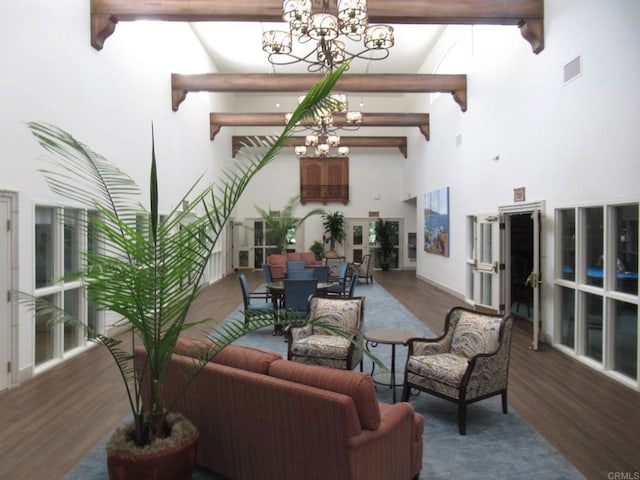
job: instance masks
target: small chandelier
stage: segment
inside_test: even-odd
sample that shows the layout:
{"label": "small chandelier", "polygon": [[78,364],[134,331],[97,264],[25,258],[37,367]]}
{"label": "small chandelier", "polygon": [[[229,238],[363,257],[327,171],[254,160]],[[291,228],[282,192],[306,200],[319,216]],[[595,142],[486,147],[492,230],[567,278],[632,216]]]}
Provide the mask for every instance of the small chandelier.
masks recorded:
{"label": "small chandelier", "polygon": [[[332,71],[336,66],[356,58],[368,60],[381,60],[388,57],[390,48],[394,46],[393,27],[386,25],[368,25],[366,0],[337,0],[337,16],[328,12],[330,0],[322,0],[322,12],[313,14],[311,10],[312,0],[283,0],[283,18],[288,24],[288,31],[280,30],[265,31],[263,35],[262,44],[263,50],[267,53],[269,62],[275,65],[288,65],[300,62],[307,63],[307,71],[312,72]],[[300,55],[293,54],[293,36],[302,45],[310,43],[311,47],[307,53]],[[348,50],[344,42],[339,37],[363,43],[363,49],[355,53]]]}
{"label": "small chandelier", "polygon": [[[362,121],[362,112],[348,111],[348,104],[346,95],[342,94],[331,94],[330,97],[331,110],[321,111],[318,115],[314,117],[311,123],[297,124],[295,128],[312,131],[305,138],[305,145],[295,146],[295,152],[298,157],[302,157],[312,155],[323,158],[336,156],[341,157],[345,157],[349,155],[350,151],[349,147],[340,145],[340,136],[336,134],[339,129],[352,130],[358,129]],[[345,113],[345,124],[338,126],[334,125],[334,113]],[[289,123],[292,113],[285,114],[285,122]],[[302,101],[303,95],[297,100]],[[313,147],[312,151],[308,147]]]}

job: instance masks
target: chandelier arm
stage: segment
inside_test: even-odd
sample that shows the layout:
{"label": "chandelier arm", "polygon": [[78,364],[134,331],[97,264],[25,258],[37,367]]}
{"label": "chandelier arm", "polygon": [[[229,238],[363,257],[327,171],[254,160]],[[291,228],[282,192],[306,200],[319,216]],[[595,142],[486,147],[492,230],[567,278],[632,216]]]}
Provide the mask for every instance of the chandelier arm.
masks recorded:
{"label": "chandelier arm", "polygon": [[[369,49],[367,48],[357,53],[346,52],[344,53],[350,55],[349,60],[356,58],[366,60],[374,60],[374,61],[387,59],[390,54],[390,48],[384,49]],[[365,54],[372,52],[380,52],[383,54],[380,56],[376,56],[370,57]]]}
{"label": "chandelier arm", "polygon": [[317,47],[305,56],[301,57],[295,55],[291,53],[286,54],[272,53],[268,54],[268,61],[273,64],[279,66],[290,65],[296,63],[302,62],[307,63],[312,65],[318,63],[314,60],[308,59],[317,51]]}

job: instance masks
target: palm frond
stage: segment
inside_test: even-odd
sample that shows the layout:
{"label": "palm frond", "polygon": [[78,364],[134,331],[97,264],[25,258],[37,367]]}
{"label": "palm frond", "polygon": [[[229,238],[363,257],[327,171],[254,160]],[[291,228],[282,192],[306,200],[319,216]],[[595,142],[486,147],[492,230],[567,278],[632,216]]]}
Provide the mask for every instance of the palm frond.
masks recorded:
{"label": "palm frond", "polygon": [[[114,359],[124,381],[137,427],[142,429],[135,435],[151,437],[162,430],[157,424],[166,412],[159,389],[179,335],[186,328],[185,324],[189,308],[202,290],[202,280],[208,261],[219,238],[238,201],[255,175],[275,158],[298,120],[307,115],[314,115],[331,104],[325,100],[346,66],[328,75],[312,89],[298,106],[280,136],[256,139],[249,142],[252,148],[247,150],[231,168],[224,169],[217,181],[196,192],[201,178],[195,182],[175,208],[169,214],[163,223],[159,223],[157,169],[152,126],[152,145],[149,208],[142,206],[139,200],[140,189],[127,174],[63,130],[49,124],[29,123],[28,127],[41,145],[50,155],[50,168],[41,171],[52,191],[77,204],[96,212],[91,227],[104,245],[104,250],[87,252],[81,269],[68,275],[85,283],[88,301],[99,308],[121,316],[120,323],[131,332],[133,348],[140,341],[148,352],[148,360],[142,368],[136,365],[134,353],[125,350],[117,338],[87,329],[87,338],[106,347]],[[228,344],[252,330],[273,324],[274,318],[256,318],[247,324],[223,324],[218,341]],[[151,377],[150,409],[145,413],[141,400],[142,377],[146,374]],[[73,321],[57,311],[57,321]],[[143,431],[145,421],[153,424]]]}

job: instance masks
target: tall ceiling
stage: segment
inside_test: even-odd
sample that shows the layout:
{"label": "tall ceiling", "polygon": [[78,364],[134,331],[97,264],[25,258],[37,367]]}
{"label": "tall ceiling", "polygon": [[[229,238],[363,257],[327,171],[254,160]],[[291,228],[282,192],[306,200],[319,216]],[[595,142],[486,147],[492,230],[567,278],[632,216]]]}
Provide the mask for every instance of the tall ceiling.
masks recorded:
{"label": "tall ceiling", "polygon": [[[362,111],[366,118],[366,112],[391,112],[377,116],[376,126],[417,126],[428,140],[429,120],[417,122],[402,115],[408,109],[396,98],[407,93],[445,92],[451,94],[462,110],[466,111],[467,100],[466,75],[435,75],[417,74],[442,33],[445,25],[458,24],[466,25],[481,24],[517,26],[525,40],[530,42],[534,54],[544,50],[544,0],[368,0],[369,23],[389,24],[394,27],[395,44],[388,58],[379,61],[353,60],[347,73],[335,87],[357,98],[356,108]],[[115,32],[118,22],[144,19],[189,22],[219,70],[217,74],[172,75],[172,107],[176,112],[190,91],[242,92],[241,98],[252,98],[248,106],[259,105],[258,100],[288,97],[287,110],[296,104],[291,100],[306,90],[298,88],[303,78],[297,74],[306,72],[306,65],[272,66],[262,50],[262,32],[282,28],[282,0],[153,0],[91,0],[91,45],[101,50],[106,39]],[[247,119],[232,118],[215,125],[211,124],[212,140],[220,127],[239,124]],[[249,118],[251,125],[274,125],[256,110],[256,116]],[[313,0],[314,10],[323,2]],[[298,47],[294,41],[294,54]],[[355,109],[353,100],[349,108]],[[361,50],[355,46],[352,51]]]}
{"label": "tall ceiling", "polygon": [[[286,23],[250,22],[199,22],[190,24],[221,73],[307,73],[305,64],[300,63],[286,66],[274,66],[268,62],[266,53],[262,52],[262,32],[270,30],[286,30]],[[439,25],[397,25],[393,25],[395,43],[388,58],[378,61],[371,61],[356,59],[351,63],[349,73],[417,73],[429,52],[433,47],[444,27]],[[362,46],[351,42],[353,52],[362,50]],[[294,53],[304,46],[294,43]]]}

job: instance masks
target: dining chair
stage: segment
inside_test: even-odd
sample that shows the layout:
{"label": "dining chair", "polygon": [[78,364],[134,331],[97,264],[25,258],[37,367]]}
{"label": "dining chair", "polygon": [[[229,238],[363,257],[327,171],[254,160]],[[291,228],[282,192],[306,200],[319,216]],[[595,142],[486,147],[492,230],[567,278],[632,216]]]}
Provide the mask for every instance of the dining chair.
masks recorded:
{"label": "dining chair", "polygon": [[239,280],[242,292],[244,309],[243,311],[245,323],[246,325],[250,320],[252,315],[256,316],[261,315],[268,314],[276,316],[276,309],[267,292],[251,292],[248,283],[245,273],[239,275]]}
{"label": "dining chair", "polygon": [[284,281],[284,307],[286,314],[290,314],[297,318],[306,317],[308,306],[308,300],[310,296],[316,293],[317,287],[317,279],[302,279],[298,280],[286,279]]}
{"label": "dining chair", "polygon": [[355,287],[357,286],[359,277],[358,273],[354,273],[351,278],[351,280],[349,288],[347,293],[346,296],[350,298],[353,298],[355,293]]}
{"label": "dining chair", "polygon": [[296,270],[298,269],[288,270],[287,274],[287,278],[295,280],[314,279],[314,274],[313,269],[309,268],[310,269],[304,269]]}
{"label": "dining chair", "polygon": [[340,267],[337,284],[336,283],[327,289],[327,294],[332,295],[345,295],[347,284],[347,273],[349,268],[349,264],[347,262],[343,262]]}
{"label": "dining chair", "polygon": [[357,272],[360,279],[364,279],[368,285],[370,279],[373,284],[373,276],[371,268],[371,254],[367,254],[363,256],[361,261],[357,269]]}
{"label": "dining chair", "polygon": [[286,262],[286,266],[287,272],[289,272],[293,270],[301,270],[305,268],[306,264],[307,263],[303,260],[289,260]]}
{"label": "dining chair", "polygon": [[315,277],[317,279],[319,283],[327,283],[329,280],[329,267],[327,266],[316,266],[312,268],[309,269],[313,272],[314,279]]}
{"label": "dining chair", "polygon": [[[264,283],[267,284],[272,282],[273,280],[270,267],[265,262],[262,266],[263,273],[264,277]],[[272,295],[267,291],[267,297],[268,299],[272,299]]]}

